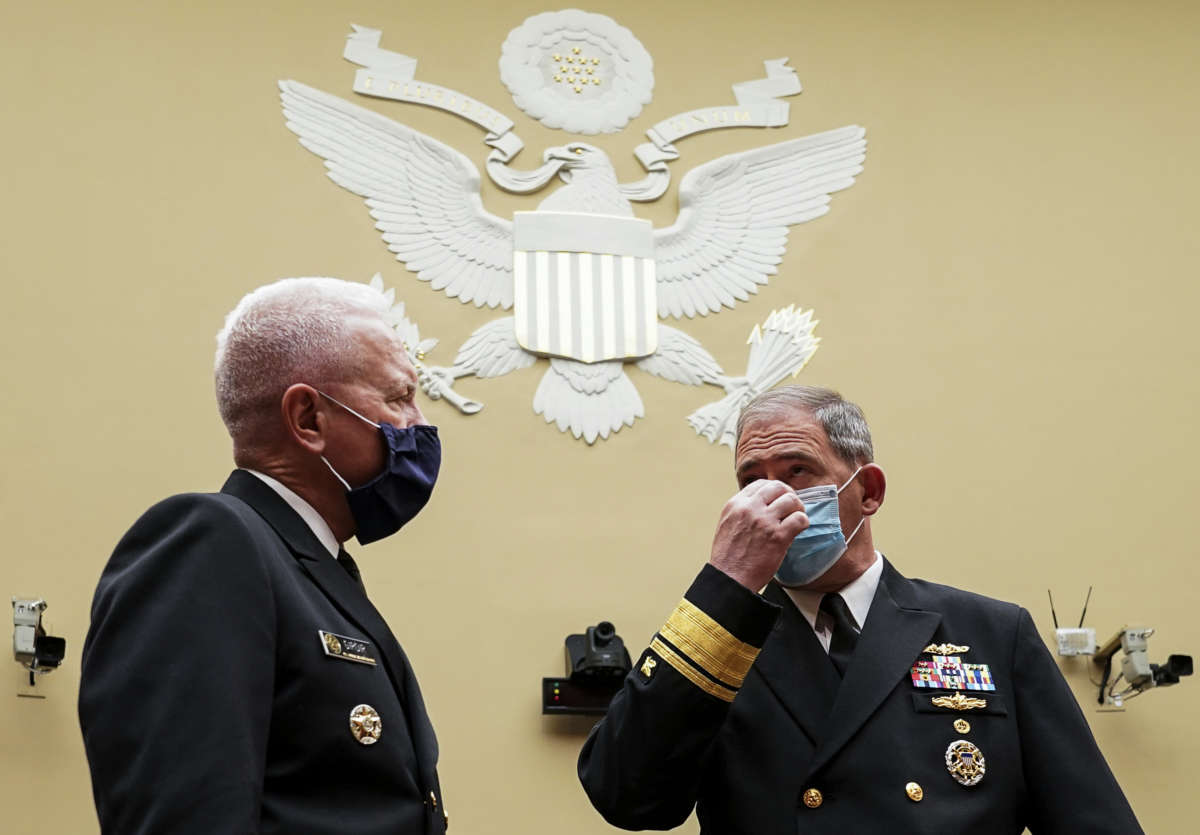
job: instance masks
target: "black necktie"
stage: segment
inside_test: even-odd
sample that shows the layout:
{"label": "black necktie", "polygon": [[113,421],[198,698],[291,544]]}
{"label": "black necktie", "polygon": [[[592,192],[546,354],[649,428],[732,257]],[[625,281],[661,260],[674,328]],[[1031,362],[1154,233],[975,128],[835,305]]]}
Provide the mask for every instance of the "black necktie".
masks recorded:
{"label": "black necktie", "polygon": [[819,611],[831,619],[834,625],[832,632],[828,655],[839,675],[843,676],[852,656],[858,637],[858,633],[855,628],[846,603],[839,593],[826,593],[820,602]]}
{"label": "black necktie", "polygon": [[358,586],[362,587],[363,585],[360,572],[354,559],[342,547],[339,551],[337,559],[339,563],[346,571]]}

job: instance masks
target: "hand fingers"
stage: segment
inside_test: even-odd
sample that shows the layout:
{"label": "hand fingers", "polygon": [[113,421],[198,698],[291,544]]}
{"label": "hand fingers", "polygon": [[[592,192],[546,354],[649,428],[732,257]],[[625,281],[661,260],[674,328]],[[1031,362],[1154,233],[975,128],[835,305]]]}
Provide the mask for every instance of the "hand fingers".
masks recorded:
{"label": "hand fingers", "polygon": [[803,531],[809,526],[810,522],[809,518],[803,510],[798,510],[781,519],[780,526],[781,530],[785,532],[787,536],[793,538]]}
{"label": "hand fingers", "polygon": [[740,489],[736,495],[746,498],[754,496],[769,482],[761,479],[757,479],[749,483]]}
{"label": "hand fingers", "polygon": [[[753,482],[744,489],[743,494],[747,496],[755,496],[765,504],[769,505],[780,497],[786,494],[795,495],[794,491],[786,484],[780,481],[762,479]],[[751,491],[757,484],[757,490]]]}
{"label": "hand fingers", "polygon": [[794,537],[809,526],[810,521],[806,513],[803,503],[795,493],[790,491],[780,496],[767,507],[779,519],[780,529],[789,538]]}
{"label": "hand fingers", "polygon": [[768,503],[768,509],[776,518],[783,520],[792,513],[805,511],[804,505],[795,492],[789,488],[784,492]]}

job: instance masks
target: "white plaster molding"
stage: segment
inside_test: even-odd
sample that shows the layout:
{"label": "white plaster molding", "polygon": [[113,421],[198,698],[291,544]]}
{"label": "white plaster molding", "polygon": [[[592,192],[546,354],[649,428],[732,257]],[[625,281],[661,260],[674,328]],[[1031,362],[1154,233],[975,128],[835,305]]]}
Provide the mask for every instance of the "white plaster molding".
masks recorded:
{"label": "white plaster molding", "polygon": [[651,99],[654,85],[653,62],[648,52],[630,30],[604,15],[570,9],[533,15],[510,32],[503,45],[499,64],[501,78],[521,110],[546,126],[581,134],[613,133],[624,127]]}
{"label": "white plaster molding", "polygon": [[[532,405],[546,421],[590,444],[632,425],[646,411],[626,365],[674,382],[722,387],[727,395],[688,417],[696,432],[710,441],[731,444],[737,416],[748,399],[801,369],[817,347],[811,311],[776,310],[753,332],[746,376],[730,378],[696,339],[657,320],[707,315],[746,300],[775,273],[785,251],[789,228],[827,213],[832,194],[853,184],[865,158],[864,130],[853,125],[722,157],[688,171],[679,187],[679,216],[672,226],[655,230],[634,215],[631,201],[657,197],[669,177],[665,162],[677,156],[672,141],[711,128],[787,124],[787,104],[777,97],[799,93],[799,83],[784,59],[766,62],[767,77],[734,86],[737,106],[689,111],[650,129],[654,152],[638,156],[653,176],[638,184],[621,185],[605,151],[581,141],[547,149],[536,171],[511,171],[505,166],[522,147],[506,117],[455,91],[413,81],[416,59],[379,49],[379,31],[355,27],[345,57],[366,68],[356,73],[355,89],[366,94],[438,107],[469,119],[487,131],[488,171],[502,186],[518,192],[537,191],[555,177],[563,182],[531,212],[522,212],[520,225],[485,211],[480,198],[480,171],[467,157],[442,142],[365,108],[291,80],[279,83],[286,122],[305,147],[322,158],[331,180],[363,198],[388,248],[420,279],[466,303],[514,309],[514,315],[487,323],[470,335],[447,368],[425,364],[438,340],[424,338],[391,294],[390,319],[406,344],[424,391],[470,415],[484,406],[454,389],[459,378],[502,376],[550,358]],[[643,72],[643,95],[610,130],[616,130],[639,111],[654,85],[649,57],[633,36],[604,16],[570,10],[529,18],[518,43],[541,31],[537,44],[552,51],[565,42],[598,44],[620,58],[611,68],[616,80]]]}

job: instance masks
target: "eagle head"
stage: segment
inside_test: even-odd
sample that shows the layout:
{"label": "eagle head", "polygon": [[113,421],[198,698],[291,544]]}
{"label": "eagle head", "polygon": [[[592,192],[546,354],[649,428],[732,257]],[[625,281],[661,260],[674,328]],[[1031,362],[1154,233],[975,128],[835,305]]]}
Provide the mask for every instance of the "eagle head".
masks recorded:
{"label": "eagle head", "polygon": [[612,169],[611,163],[604,151],[592,145],[581,142],[573,142],[566,145],[547,148],[543,153],[543,162],[557,161],[563,164],[558,174],[566,183],[571,181],[570,172],[574,170],[589,169]]}

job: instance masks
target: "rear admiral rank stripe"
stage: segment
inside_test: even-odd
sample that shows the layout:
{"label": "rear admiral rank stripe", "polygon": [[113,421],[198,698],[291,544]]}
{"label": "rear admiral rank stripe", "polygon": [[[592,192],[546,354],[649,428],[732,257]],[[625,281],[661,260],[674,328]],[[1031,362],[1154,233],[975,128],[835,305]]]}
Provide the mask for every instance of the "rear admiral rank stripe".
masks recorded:
{"label": "rear admiral rank stripe", "polygon": [[760,650],[738,639],[710,616],[685,598],[679,604],[651,643],[651,649],[682,675],[702,690],[726,702],[731,702],[742,685]]}
{"label": "rear admiral rank stripe", "polygon": [[758,649],[737,639],[716,621],[685,598],[680,603],[660,631],[661,636],[683,651],[696,663],[717,679],[728,684],[736,689],[741,687],[745,677],[758,654]]}
{"label": "rear admiral rank stripe", "polygon": [[702,690],[726,702],[732,702],[737,691],[707,677],[659,637],[654,637],[649,648],[656,653],[682,675]]}

